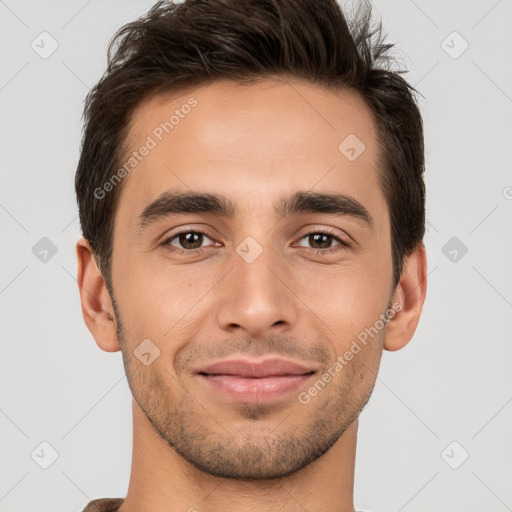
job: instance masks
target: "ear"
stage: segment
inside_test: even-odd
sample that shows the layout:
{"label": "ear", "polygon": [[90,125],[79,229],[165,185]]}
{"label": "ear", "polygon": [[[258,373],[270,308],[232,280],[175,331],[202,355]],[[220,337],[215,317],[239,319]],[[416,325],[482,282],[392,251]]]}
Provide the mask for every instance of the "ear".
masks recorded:
{"label": "ear", "polygon": [[120,350],[120,345],[116,335],[116,330],[113,307],[104,279],[96,263],[91,246],[86,239],[82,237],[77,241],[76,250],[78,267],[77,276],[83,317],[86,324],[97,344],[103,351],[114,352]]}
{"label": "ear", "polygon": [[384,346],[385,350],[394,351],[403,348],[412,338],[416,330],[420,317],[426,295],[427,283],[427,265],[425,248],[423,242],[414,252],[405,259],[401,277],[393,296],[392,305],[398,304],[402,307],[393,308],[398,311],[388,324],[385,331]]}

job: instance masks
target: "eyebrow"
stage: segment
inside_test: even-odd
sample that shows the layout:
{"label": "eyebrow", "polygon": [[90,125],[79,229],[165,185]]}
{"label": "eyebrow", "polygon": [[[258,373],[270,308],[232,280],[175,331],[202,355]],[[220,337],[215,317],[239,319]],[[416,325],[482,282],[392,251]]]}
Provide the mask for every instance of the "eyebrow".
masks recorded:
{"label": "eyebrow", "polygon": [[[188,193],[167,191],[162,194],[145,208],[137,219],[137,225],[139,229],[144,230],[150,225],[164,218],[174,215],[190,213],[203,213],[226,217],[233,218],[237,211],[236,205],[226,196],[208,193]],[[373,227],[373,220],[367,209],[356,199],[341,193],[320,193],[308,191],[299,191],[289,196],[282,196],[274,209],[276,214],[283,217],[303,213],[324,213],[337,216],[351,217],[361,220],[369,226]]]}

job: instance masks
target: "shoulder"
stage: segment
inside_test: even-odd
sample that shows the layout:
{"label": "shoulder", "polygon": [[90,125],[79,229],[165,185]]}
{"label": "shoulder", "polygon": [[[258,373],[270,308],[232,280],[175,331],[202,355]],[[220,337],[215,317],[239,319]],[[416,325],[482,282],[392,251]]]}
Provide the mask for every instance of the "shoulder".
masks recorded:
{"label": "shoulder", "polygon": [[124,500],[123,498],[102,498],[93,500],[84,508],[82,512],[117,512],[120,506]]}

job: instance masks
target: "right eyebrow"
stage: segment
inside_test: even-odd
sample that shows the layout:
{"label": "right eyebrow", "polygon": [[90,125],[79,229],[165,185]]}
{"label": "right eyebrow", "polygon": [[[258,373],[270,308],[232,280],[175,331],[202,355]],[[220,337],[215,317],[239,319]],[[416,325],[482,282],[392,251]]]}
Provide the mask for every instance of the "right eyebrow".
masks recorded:
{"label": "right eyebrow", "polygon": [[138,217],[137,222],[139,228],[143,229],[157,221],[172,214],[191,213],[208,213],[222,216],[233,217],[237,208],[229,199],[224,196],[214,194],[202,193],[189,193],[165,192],[159,196],[156,200],[149,204]]}

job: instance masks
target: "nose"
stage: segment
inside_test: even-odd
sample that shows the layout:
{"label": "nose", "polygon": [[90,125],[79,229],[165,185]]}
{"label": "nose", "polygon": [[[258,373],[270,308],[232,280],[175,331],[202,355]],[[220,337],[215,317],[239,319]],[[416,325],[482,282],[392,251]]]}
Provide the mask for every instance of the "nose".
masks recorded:
{"label": "nose", "polygon": [[235,252],[231,257],[232,269],[226,277],[220,298],[220,306],[218,310],[218,322],[221,329],[231,332],[238,332],[256,338],[278,332],[283,333],[293,328],[297,320],[299,303],[293,292],[294,287],[292,274],[285,261],[279,260],[278,255],[272,254],[270,250],[265,250],[255,261],[247,262]]}

